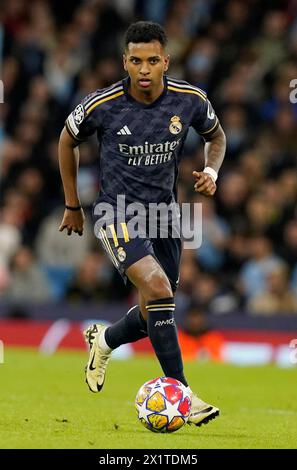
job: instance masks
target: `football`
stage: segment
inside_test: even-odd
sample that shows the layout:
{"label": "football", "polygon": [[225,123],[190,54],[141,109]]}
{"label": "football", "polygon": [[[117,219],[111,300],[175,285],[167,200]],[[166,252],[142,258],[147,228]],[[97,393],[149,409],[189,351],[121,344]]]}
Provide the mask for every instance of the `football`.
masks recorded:
{"label": "football", "polygon": [[191,398],[190,394],[184,385],[179,381],[169,377],[158,377],[143,384],[136,395],[135,404],[138,418],[143,425],[149,430],[154,432],[169,433],[174,432],[181,428],[187,421],[189,417],[191,408]]}

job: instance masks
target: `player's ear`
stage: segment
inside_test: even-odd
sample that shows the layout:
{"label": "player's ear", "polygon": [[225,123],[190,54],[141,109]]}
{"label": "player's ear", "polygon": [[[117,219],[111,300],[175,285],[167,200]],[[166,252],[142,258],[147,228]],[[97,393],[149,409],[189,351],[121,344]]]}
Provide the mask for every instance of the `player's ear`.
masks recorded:
{"label": "player's ear", "polygon": [[164,71],[166,72],[168,70],[170,61],[170,55],[167,55],[164,60]]}
{"label": "player's ear", "polygon": [[125,71],[127,71],[127,66],[126,65],[127,59],[126,54],[123,54],[123,66]]}

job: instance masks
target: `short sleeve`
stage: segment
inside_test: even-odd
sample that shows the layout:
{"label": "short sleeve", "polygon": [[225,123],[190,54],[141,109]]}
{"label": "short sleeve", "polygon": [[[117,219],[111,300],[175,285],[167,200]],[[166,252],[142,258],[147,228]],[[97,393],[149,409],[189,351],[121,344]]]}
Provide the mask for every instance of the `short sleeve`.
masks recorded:
{"label": "short sleeve", "polygon": [[212,106],[210,102],[206,97],[200,98],[195,98],[195,111],[192,120],[191,124],[197,132],[201,135],[206,137],[216,130],[219,125],[219,121]]}
{"label": "short sleeve", "polygon": [[96,111],[88,111],[86,103],[90,100],[86,98],[79,104],[76,107],[70,114],[67,118],[65,122],[66,129],[75,140],[82,141],[87,140],[88,137],[95,133],[95,131],[99,129],[100,125],[100,117]]}

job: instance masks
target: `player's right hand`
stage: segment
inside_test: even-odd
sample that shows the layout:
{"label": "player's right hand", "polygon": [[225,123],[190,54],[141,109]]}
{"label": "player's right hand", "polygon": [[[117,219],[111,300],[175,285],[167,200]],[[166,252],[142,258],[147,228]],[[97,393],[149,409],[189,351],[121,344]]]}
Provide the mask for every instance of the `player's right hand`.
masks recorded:
{"label": "player's right hand", "polygon": [[63,219],[59,228],[60,233],[61,232],[65,229],[67,230],[67,234],[69,237],[72,233],[72,231],[80,236],[82,236],[83,232],[85,217],[83,209],[82,208],[78,211],[73,211],[66,209],[65,208]]}

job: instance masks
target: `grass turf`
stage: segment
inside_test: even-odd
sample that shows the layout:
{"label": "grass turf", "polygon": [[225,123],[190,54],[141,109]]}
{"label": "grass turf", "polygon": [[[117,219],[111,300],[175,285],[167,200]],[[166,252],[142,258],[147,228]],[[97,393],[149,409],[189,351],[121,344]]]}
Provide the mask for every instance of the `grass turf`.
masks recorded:
{"label": "grass turf", "polygon": [[222,416],[199,428],[187,425],[173,434],[154,434],[147,430],[138,422],[133,403],[138,388],[146,381],[161,374],[156,360],[148,356],[122,361],[111,361],[108,370],[106,383],[101,393],[92,394],[85,383],[83,370],[87,355],[79,352],[61,352],[49,357],[42,356],[35,351],[27,349],[5,349],[5,363],[0,365],[0,448],[82,448],[105,449],[126,448],[161,449],[274,448],[297,448],[297,436],[296,369],[279,369],[273,366],[257,367],[238,367],[229,365],[192,362],[185,365],[186,373],[193,390],[198,392],[201,398],[220,407]]}

